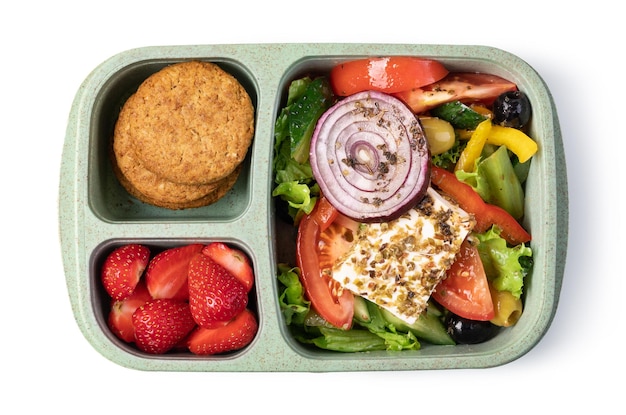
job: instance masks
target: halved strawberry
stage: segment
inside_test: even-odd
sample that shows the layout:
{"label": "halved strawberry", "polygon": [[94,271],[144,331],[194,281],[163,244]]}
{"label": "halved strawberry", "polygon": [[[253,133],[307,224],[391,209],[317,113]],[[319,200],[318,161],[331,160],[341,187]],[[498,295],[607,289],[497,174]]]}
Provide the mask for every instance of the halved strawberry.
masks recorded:
{"label": "halved strawberry", "polygon": [[135,342],[138,348],[146,353],[155,354],[160,354],[165,353],[174,347],[193,330],[196,326],[190,311],[189,306],[186,302],[172,299],[152,299],[137,309],[132,316],[132,320],[135,330]]}
{"label": "halved strawberry", "polygon": [[250,291],[254,282],[254,275],[250,260],[244,252],[238,249],[233,248],[222,242],[214,242],[205,246],[202,253],[208,256],[231,273],[245,286],[247,291]]}
{"label": "halved strawberry", "polygon": [[258,329],[258,324],[254,315],[250,310],[246,308],[227,324],[221,327],[210,329],[198,327],[191,333],[188,339],[188,347],[191,352],[198,355],[212,355],[241,349],[249,344],[253,339]]}
{"label": "halved strawberry", "polygon": [[136,309],[152,299],[144,281],[140,280],[132,294],[121,300],[113,301],[108,318],[108,325],[111,330],[117,337],[126,342],[131,343],[135,341],[134,332],[134,327],[132,321],[132,316]]}
{"label": "halved strawberry", "polygon": [[247,306],[248,296],[244,285],[223,267],[204,254],[200,253],[191,260],[189,266],[189,303],[192,314],[198,325],[208,328],[214,327],[216,323],[227,322],[237,315]]}
{"label": "halved strawberry", "polygon": [[182,300],[187,300],[189,296],[188,291],[188,268],[190,260],[197,254],[200,253],[204,245],[200,244],[192,244],[168,249],[156,255],[150,262],[146,271],[146,283],[149,291],[153,298],[170,298]]}
{"label": "halved strawberry", "polygon": [[104,288],[113,300],[121,300],[130,295],[135,289],[149,261],[150,255],[150,250],[145,246],[138,244],[129,244],[117,248],[110,254],[106,258],[101,271],[101,278]]}

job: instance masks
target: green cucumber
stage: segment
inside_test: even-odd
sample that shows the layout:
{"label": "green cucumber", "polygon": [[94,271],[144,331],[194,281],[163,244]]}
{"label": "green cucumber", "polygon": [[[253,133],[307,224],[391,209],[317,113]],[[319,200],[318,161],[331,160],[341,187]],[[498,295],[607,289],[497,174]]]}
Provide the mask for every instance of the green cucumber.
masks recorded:
{"label": "green cucumber", "polygon": [[367,330],[357,329],[347,330],[343,330],[335,328],[321,327],[319,329],[322,336],[314,338],[308,341],[323,349],[344,352],[361,352],[387,349],[385,339]]}
{"label": "green cucumber", "polygon": [[431,115],[440,118],[449,122],[453,125],[454,128],[463,129],[474,130],[477,126],[481,122],[487,119],[486,117],[459,101],[454,101],[446,103],[430,110]]}
{"label": "green cucumber", "polygon": [[367,301],[363,297],[355,295],[354,298],[354,318],[357,322],[362,323],[371,323],[371,316],[368,308]]}
{"label": "green cucumber", "polygon": [[447,332],[445,327],[440,319],[435,313],[423,312],[415,322],[410,324],[402,320],[386,309],[381,308],[381,312],[384,319],[395,327],[398,331],[411,332],[419,339],[424,340],[432,344],[441,345],[452,345],[456,344]]}
{"label": "green cucumber", "polygon": [[327,78],[321,77],[313,80],[309,83],[303,95],[296,99],[288,108],[289,113],[288,118],[288,127],[289,135],[291,140],[290,145],[292,158],[302,164],[308,161],[311,137],[318,119],[333,103],[333,95],[331,86]]}
{"label": "green cucumber", "polygon": [[508,154],[506,146],[500,146],[496,151],[481,161],[478,167],[478,171],[486,180],[489,186],[490,192],[490,198],[489,202],[503,208],[517,220],[522,219],[524,212],[525,194]]}

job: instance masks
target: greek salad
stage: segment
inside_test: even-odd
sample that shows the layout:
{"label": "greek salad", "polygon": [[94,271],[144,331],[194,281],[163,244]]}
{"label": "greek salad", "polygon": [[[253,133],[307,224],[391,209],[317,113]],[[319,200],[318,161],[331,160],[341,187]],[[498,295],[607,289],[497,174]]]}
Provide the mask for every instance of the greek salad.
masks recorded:
{"label": "greek salad", "polygon": [[488,341],[504,328],[516,324],[524,310],[524,286],[533,266],[530,232],[523,227],[526,174],[539,146],[526,130],[533,113],[528,97],[512,82],[490,73],[451,72],[440,61],[406,55],[356,59],[338,64],[328,73],[308,74],[290,82],[286,103],[276,118],[273,166],[275,213],[294,229],[295,259],[277,264],[280,307],[289,330],[299,342],[318,348],[342,352],[381,350],[417,350],[424,343],[440,345],[469,344]]}

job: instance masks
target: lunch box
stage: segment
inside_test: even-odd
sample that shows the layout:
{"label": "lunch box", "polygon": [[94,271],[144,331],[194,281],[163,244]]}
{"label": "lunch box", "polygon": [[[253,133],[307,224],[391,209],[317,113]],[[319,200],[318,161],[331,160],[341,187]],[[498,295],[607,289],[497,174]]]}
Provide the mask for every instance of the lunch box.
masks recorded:
{"label": "lunch box", "polygon": [[[494,47],[471,45],[386,44],[323,44],[246,44],[146,47],[125,51],[109,58],[93,70],[79,87],[70,111],[61,163],[59,194],[59,220],[62,254],[68,294],[75,319],[86,340],[104,357],[124,367],[150,371],[303,371],[316,372],[339,371],[380,371],[495,367],[520,358],[538,343],[549,328],[558,303],[567,249],[568,221],[568,194],[564,152],[556,109],[548,87],[537,72],[519,57]],[[533,114],[528,134],[537,141],[539,149],[532,161],[526,185],[526,213],[523,224],[532,233],[533,269],[525,281],[524,312],[516,325],[501,330],[495,338],[480,344],[448,346],[433,345],[423,342],[420,350],[344,353],[312,348],[296,341],[289,332],[278,303],[277,262],[293,258],[294,229],[277,218],[272,197],[273,181],[272,169],[275,119],[285,104],[290,81],[307,74],[327,72],[339,62],[362,57],[400,55],[434,58],[444,63],[450,71],[470,71],[491,73],[515,82],[531,101]],[[196,209],[170,210],[147,205],[131,197],[117,181],[111,166],[110,147],[113,129],[121,106],[143,80],[169,64],[189,60],[211,61],[237,78],[250,95],[255,109],[255,134],[238,180],[227,195],[214,204]],[[109,300],[100,281],[99,271],[107,255],[115,248],[128,243],[141,243],[156,251],[191,243],[207,243],[220,240],[245,252],[251,260],[255,274],[255,284],[251,293],[249,307],[258,318],[259,330],[252,342],[241,350],[220,355],[200,356],[185,352],[172,352],[162,355],[149,355],[115,337],[107,325]]]}

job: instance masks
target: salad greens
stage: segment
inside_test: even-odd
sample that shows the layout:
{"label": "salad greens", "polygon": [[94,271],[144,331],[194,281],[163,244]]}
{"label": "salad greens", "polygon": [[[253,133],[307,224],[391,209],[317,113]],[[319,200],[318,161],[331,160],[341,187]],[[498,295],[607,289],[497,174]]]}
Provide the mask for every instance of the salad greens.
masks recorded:
{"label": "salad greens", "polygon": [[480,158],[476,161],[474,171],[468,172],[459,169],[455,173],[458,179],[463,181],[472,186],[477,193],[488,203],[502,207],[504,209],[516,219],[522,218],[524,213],[524,191],[521,183],[512,163],[506,146],[500,146],[496,149],[491,145],[486,145]]}
{"label": "salad greens", "polygon": [[528,274],[532,265],[532,249],[524,244],[511,247],[507,246],[506,241],[500,236],[500,232],[498,228],[494,226],[487,232],[480,234],[476,234],[479,241],[478,249],[487,277],[498,291],[510,291],[517,298],[521,297],[523,290],[524,277]]}
{"label": "salad greens", "polygon": [[311,212],[319,195],[319,188],[316,183],[308,159],[310,142],[317,120],[334,102],[334,97],[328,79],[324,77],[313,79],[309,77],[303,77],[292,82],[289,86],[287,104],[281,111],[275,123],[274,168],[276,186],[271,196],[279,197],[288,204],[288,214],[295,219],[304,213],[307,214]]}
{"label": "salad greens", "polygon": [[414,324],[410,325],[393,316],[390,312],[361,297],[355,296],[355,308],[354,327],[349,330],[343,330],[329,326],[310,306],[310,302],[305,299],[303,287],[299,279],[299,268],[278,263],[278,279],[280,283],[280,292],[279,303],[287,324],[295,338],[303,344],[312,344],[323,349],[345,352],[380,350],[419,350],[421,346],[419,339],[435,344],[456,344],[447,332],[440,318],[441,313],[434,304],[429,304],[427,311]]}

